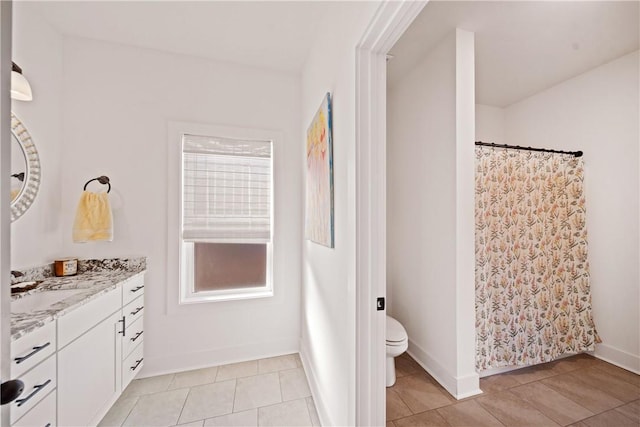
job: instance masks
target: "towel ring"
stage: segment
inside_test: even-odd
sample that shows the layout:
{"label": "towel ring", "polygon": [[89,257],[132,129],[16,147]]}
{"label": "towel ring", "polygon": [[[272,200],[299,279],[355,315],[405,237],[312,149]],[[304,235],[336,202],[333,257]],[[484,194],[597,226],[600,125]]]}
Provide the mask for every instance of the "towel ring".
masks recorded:
{"label": "towel ring", "polygon": [[88,184],[93,181],[97,181],[101,184],[106,185],[108,185],[108,188],[107,193],[109,193],[111,189],[111,186],[109,177],[105,176],[101,176],[96,178],[91,179],[85,183],[83,190],[86,191]]}

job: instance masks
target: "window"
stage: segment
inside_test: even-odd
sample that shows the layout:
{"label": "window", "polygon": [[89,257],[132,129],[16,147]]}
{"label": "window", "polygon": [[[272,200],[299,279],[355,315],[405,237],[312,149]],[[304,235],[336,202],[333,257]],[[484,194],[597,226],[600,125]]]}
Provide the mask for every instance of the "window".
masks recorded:
{"label": "window", "polygon": [[181,182],[180,289],[180,303],[187,303],[273,296],[272,275],[272,162],[273,140],[232,137],[210,134],[181,132]]}

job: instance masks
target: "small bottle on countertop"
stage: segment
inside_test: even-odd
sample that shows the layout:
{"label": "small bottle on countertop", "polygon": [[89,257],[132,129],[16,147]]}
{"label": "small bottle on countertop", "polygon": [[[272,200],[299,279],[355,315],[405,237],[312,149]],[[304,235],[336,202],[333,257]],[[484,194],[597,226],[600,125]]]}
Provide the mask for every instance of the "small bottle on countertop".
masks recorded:
{"label": "small bottle on countertop", "polygon": [[60,277],[61,276],[69,276],[77,274],[78,260],[77,258],[62,258],[64,259],[55,260],[54,265],[55,263],[55,275]]}

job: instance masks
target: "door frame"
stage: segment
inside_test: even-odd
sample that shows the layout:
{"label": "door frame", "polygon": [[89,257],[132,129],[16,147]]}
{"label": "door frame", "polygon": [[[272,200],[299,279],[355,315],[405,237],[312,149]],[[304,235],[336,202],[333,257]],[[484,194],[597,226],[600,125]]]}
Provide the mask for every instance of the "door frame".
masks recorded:
{"label": "door frame", "polygon": [[356,426],[384,426],[386,422],[386,352],[385,345],[386,323],[385,311],[376,310],[377,297],[386,297],[386,72],[387,54],[428,2],[405,0],[384,2],[372,19],[356,49],[356,263],[355,267],[356,287]]}
{"label": "door frame", "polygon": [[[8,179],[0,179],[0,377],[3,382],[10,380],[10,285],[10,236],[11,228],[10,205],[10,183]],[[10,92],[12,37],[12,1],[0,1],[0,175],[8,176],[5,172],[10,170],[11,148],[10,118],[11,106]],[[10,404],[0,406],[0,425],[9,425]]]}

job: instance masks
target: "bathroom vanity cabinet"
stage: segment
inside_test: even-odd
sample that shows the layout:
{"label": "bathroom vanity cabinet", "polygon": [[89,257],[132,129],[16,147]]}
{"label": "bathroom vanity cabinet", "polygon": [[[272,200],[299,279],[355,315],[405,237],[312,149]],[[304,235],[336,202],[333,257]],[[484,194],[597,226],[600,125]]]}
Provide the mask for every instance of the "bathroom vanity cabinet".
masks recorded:
{"label": "bathroom vanity cabinet", "polygon": [[12,343],[12,377],[21,379],[26,383],[23,395],[11,405],[11,426],[90,426],[98,423],[130,382],[143,366],[144,276],[139,274],[119,284],[113,289],[101,294],[61,315],[53,321],[26,334]]}

